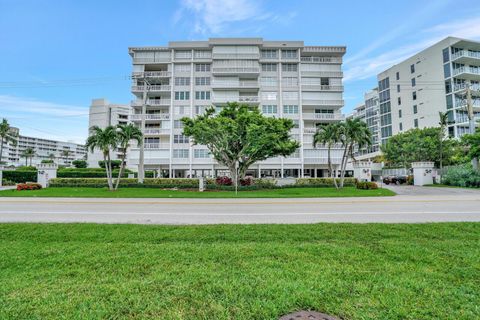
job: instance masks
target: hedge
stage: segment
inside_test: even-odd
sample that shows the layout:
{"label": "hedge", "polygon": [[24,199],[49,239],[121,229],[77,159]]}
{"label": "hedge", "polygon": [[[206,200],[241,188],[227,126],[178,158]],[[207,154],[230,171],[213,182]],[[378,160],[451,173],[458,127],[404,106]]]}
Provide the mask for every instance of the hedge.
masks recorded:
{"label": "hedge", "polygon": [[[295,184],[295,186],[316,187],[333,187],[334,185],[333,178],[297,178]],[[351,186],[355,186],[357,181],[355,178],[345,178],[344,181],[344,186],[348,187]],[[338,185],[340,183],[340,179],[338,178],[337,177],[337,181]]]}
{"label": "hedge", "polygon": [[3,179],[7,180],[12,181],[15,183],[36,182],[37,182],[37,171],[32,171],[14,170],[16,171],[10,170],[12,171],[3,171]]}
{"label": "hedge", "polygon": [[[198,179],[190,179],[148,178],[144,179],[144,184],[138,184],[137,179],[127,178],[122,178],[120,182],[121,187],[168,188],[198,188]],[[49,180],[49,187],[96,187],[101,188],[108,185],[107,178],[57,178]]]}
{"label": "hedge", "polygon": [[[58,170],[57,173],[57,177],[60,178],[106,178],[106,173],[104,169],[102,170],[81,170],[77,169],[71,170],[66,169],[64,170]],[[118,170],[114,170],[113,173],[113,177],[115,178],[117,177],[119,172]],[[128,177],[129,172],[123,172],[121,177]]]}
{"label": "hedge", "polygon": [[372,190],[378,189],[378,185],[374,182],[364,181],[360,182],[357,182],[356,187],[357,189]]}

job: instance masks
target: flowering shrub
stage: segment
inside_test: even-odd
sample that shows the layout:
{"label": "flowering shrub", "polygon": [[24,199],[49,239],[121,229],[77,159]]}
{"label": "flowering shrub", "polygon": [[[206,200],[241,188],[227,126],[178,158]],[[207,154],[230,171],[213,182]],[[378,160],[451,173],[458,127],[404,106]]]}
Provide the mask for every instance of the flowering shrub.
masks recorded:
{"label": "flowering shrub", "polygon": [[221,185],[228,186],[232,185],[232,179],[230,177],[224,176],[222,177],[217,177],[215,181],[217,185]]}
{"label": "flowering shrub", "polygon": [[243,186],[249,186],[254,184],[254,181],[252,177],[247,177],[243,179],[240,179],[240,185]]}
{"label": "flowering shrub", "polygon": [[36,183],[19,183],[21,184],[17,184],[17,186],[16,190],[20,191],[25,190],[38,190],[42,188],[42,187],[40,184]]}

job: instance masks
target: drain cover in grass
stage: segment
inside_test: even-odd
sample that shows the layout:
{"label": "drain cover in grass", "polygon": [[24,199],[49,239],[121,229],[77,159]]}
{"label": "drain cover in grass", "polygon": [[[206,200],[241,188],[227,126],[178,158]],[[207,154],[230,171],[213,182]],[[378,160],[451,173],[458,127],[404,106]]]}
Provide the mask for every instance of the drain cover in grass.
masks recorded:
{"label": "drain cover in grass", "polygon": [[339,318],[322,313],[317,312],[313,311],[300,311],[298,312],[297,312],[282,316],[279,320],[339,320]]}

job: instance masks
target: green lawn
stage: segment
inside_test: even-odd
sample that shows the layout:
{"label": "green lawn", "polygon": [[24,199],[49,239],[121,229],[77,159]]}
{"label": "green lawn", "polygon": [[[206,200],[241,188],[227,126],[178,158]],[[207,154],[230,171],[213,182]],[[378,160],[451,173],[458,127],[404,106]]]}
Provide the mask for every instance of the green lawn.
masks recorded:
{"label": "green lawn", "polygon": [[396,319],[480,319],[480,223],[445,223],[441,224],[356,224],[276,225],[160,226],[69,224],[0,224],[0,319],[277,319],[280,315],[299,309],[316,309],[347,319]]}
{"label": "green lawn", "polygon": [[0,191],[0,197],[88,197],[111,198],[238,198],[295,198],[318,197],[358,197],[381,196],[391,196],[396,193],[387,189],[367,190],[360,190],[353,187],[346,187],[340,190],[333,188],[300,188],[278,189],[250,191],[240,191],[237,196],[234,191],[208,191],[202,192],[178,190],[166,190],[150,188],[122,188],[116,191],[112,192],[105,188],[82,188],[67,187],[63,188],[50,188],[39,190],[22,191],[10,190]]}

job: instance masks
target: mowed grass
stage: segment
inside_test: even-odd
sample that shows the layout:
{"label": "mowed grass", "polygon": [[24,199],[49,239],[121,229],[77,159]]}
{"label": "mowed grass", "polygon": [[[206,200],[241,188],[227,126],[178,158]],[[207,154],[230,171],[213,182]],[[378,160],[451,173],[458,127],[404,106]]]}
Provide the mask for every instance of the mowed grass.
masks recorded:
{"label": "mowed grass", "polygon": [[171,226],[64,224],[0,224],[0,319],[277,319],[280,315],[299,309],[319,310],[346,319],[480,319],[480,223],[445,223],[441,224],[362,224]]}
{"label": "mowed grass", "polygon": [[106,188],[88,188],[61,187],[57,188],[49,188],[38,190],[25,190],[23,191],[11,190],[0,191],[0,197],[83,197],[88,198],[92,197],[105,198],[297,198],[320,197],[360,197],[383,196],[391,196],[396,194],[388,189],[366,190],[360,190],[353,187],[347,187],[338,190],[334,188],[293,188],[262,190],[248,191],[239,191],[237,196],[234,191],[207,191],[203,192],[180,190],[167,190],[151,188],[121,188],[116,191],[110,191]]}

